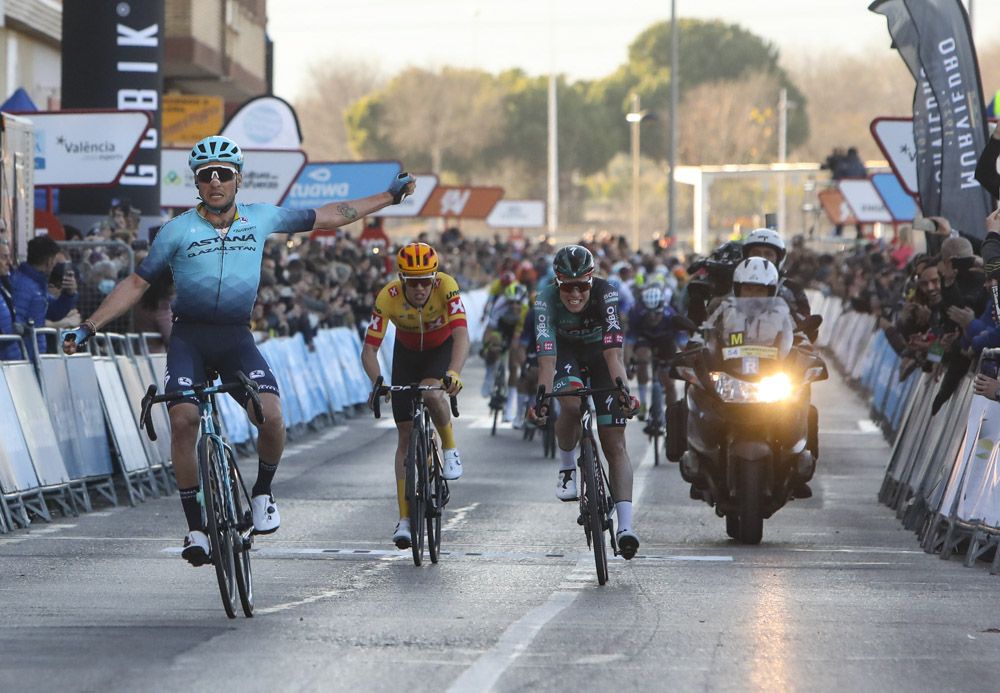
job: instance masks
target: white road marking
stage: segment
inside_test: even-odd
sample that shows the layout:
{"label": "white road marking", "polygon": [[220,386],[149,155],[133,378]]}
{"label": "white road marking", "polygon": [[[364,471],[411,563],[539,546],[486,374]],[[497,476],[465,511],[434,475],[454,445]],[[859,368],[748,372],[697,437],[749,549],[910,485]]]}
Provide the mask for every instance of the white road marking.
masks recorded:
{"label": "white road marking", "polygon": [[858,420],[858,427],[862,432],[867,433],[881,433],[880,428],[875,423],[868,419]]}
{"label": "white road marking", "polygon": [[442,528],[443,531],[451,530],[464,522],[467,515],[479,506],[479,502],[475,502],[468,505],[457,508],[454,512],[446,514],[447,520]]}
{"label": "white road marking", "polygon": [[[558,589],[552,593],[546,602],[530,611],[508,627],[493,648],[479,657],[474,663],[459,676],[447,690],[451,693],[489,690],[496,684],[504,673],[529,646],[545,625],[573,603],[581,591],[578,589]],[[590,571],[590,565],[585,559],[581,559],[573,573],[579,573],[584,570]]]}

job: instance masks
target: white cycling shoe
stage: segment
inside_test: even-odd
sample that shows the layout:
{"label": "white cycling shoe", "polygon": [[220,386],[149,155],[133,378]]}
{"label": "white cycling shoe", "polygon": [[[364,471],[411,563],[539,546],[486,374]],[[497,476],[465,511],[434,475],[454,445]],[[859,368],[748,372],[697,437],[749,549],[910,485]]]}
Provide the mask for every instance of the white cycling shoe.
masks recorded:
{"label": "white cycling shoe", "polygon": [[459,455],[459,451],[455,448],[443,450],[443,456],[442,477],[446,480],[451,481],[459,479],[462,475],[463,471]]}
{"label": "white cycling shoe", "polygon": [[188,533],[184,539],[181,555],[186,560],[193,566],[201,566],[211,562],[210,547],[209,539],[204,532],[197,530],[193,530]]}
{"label": "white cycling shoe", "polygon": [[252,497],[251,504],[254,528],[254,534],[269,534],[274,532],[280,527],[280,516],[273,495],[269,494],[263,494]]}
{"label": "white cycling shoe", "polygon": [[575,475],[577,471],[575,467],[570,469],[559,470],[556,492],[556,497],[560,500],[566,502],[575,501],[579,500]]}
{"label": "white cycling shoe", "polygon": [[410,548],[412,539],[409,523],[409,519],[400,519],[396,525],[393,536],[393,541],[397,549],[404,550]]}

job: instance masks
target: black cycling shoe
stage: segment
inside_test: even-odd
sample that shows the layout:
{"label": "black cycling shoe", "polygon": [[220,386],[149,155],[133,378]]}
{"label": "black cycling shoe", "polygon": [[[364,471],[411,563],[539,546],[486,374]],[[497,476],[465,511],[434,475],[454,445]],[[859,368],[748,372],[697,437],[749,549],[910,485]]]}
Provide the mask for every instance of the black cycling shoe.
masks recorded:
{"label": "black cycling shoe", "polygon": [[626,560],[632,559],[636,554],[639,544],[639,538],[630,530],[619,530],[616,536],[620,555]]}

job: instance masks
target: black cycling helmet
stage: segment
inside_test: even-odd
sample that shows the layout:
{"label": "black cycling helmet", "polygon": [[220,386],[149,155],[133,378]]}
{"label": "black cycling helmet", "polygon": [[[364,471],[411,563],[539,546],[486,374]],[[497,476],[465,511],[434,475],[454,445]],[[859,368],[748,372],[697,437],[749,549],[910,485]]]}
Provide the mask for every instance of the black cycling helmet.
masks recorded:
{"label": "black cycling helmet", "polygon": [[594,272],[595,265],[593,255],[586,247],[579,245],[570,245],[560,249],[556,254],[553,261],[554,270],[557,276],[574,279],[590,275]]}

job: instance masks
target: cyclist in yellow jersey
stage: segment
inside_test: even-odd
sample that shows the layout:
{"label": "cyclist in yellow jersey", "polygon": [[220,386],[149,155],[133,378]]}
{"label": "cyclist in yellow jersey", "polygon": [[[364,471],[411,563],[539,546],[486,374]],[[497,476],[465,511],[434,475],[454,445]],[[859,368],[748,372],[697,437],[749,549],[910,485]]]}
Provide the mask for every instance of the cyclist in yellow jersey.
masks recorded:
{"label": "cyclist in yellow jersey", "polygon": [[[377,355],[390,320],[396,327],[391,379],[392,384],[445,385],[448,395],[456,395],[463,388],[460,374],[469,353],[469,339],[465,310],[456,280],[439,270],[438,255],[429,244],[414,241],[402,247],[397,254],[398,278],[385,286],[378,294],[362,350],[362,364],[373,385],[381,374]],[[398,432],[398,442],[395,457],[395,475],[400,516],[392,538],[398,549],[409,548],[411,540],[408,503],[405,497],[404,462],[412,424],[410,417],[411,397],[408,393],[393,393],[392,409]],[[423,396],[441,440],[443,452],[443,478],[457,480],[462,474],[461,462],[454,438],[449,405],[443,391],[427,391]]]}

